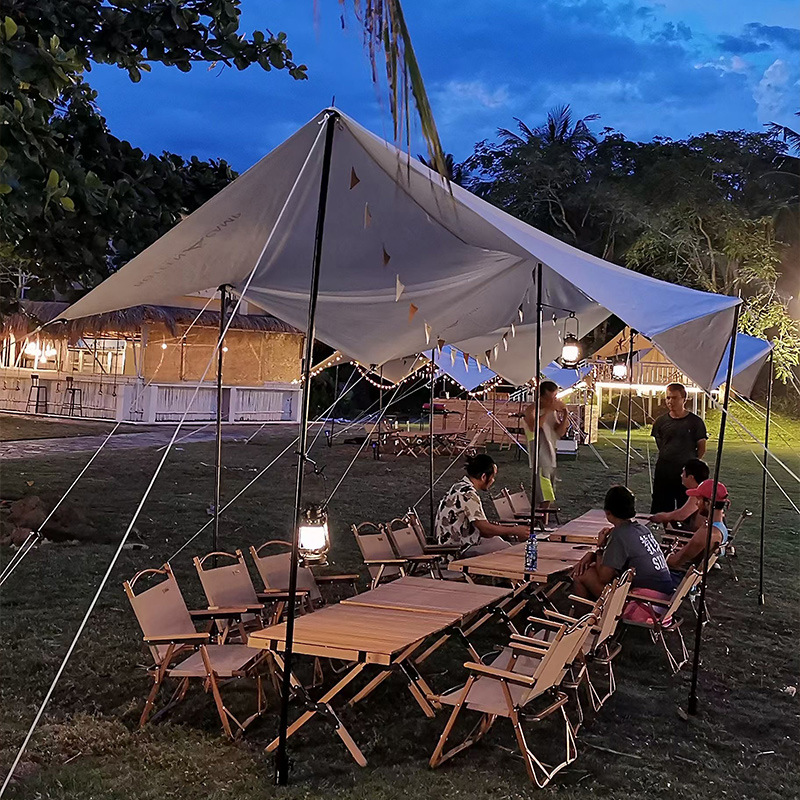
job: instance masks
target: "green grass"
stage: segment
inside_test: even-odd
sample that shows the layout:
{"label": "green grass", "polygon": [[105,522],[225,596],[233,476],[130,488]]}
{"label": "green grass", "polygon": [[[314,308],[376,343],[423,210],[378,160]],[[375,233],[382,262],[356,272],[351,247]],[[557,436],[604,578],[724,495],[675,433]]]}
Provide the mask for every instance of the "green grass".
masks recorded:
{"label": "green grass", "polygon": [[[106,435],[116,424],[114,420],[107,421],[46,418],[12,414],[0,414],[0,442],[10,441],[95,435]],[[123,424],[118,429],[119,433],[143,432],[154,429],[154,426],[147,426],[131,424]]]}
{"label": "green grass", "polygon": [[[398,679],[392,679],[362,704],[341,714],[370,763],[360,770],[325,723],[312,722],[290,741],[294,768],[291,787],[279,790],[271,786],[272,760],[262,751],[277,729],[277,714],[268,714],[243,741],[231,744],[222,739],[212,701],[196,691],[168,719],[139,732],[136,724],[149,683],[140,665],[146,663],[138,628],[120,584],[140,568],[159,565],[208,519],[206,509],[212,497],[212,443],[188,444],[171,456],[136,526],[150,550],[124,552],[25,756],[24,780],[13,787],[8,797],[149,800],[153,798],[374,798],[429,797],[498,799],[539,796],[527,781],[508,726],[500,720],[485,741],[433,772],[426,765],[446,718],[425,719]],[[773,489],[767,515],[766,607],[757,606],[758,515],[741,531],[736,583],[725,569],[712,573],[708,597],[713,621],[706,627],[700,681],[701,714],[687,723],[675,714],[688,697],[688,669],[674,678],[647,637],[632,630],[617,664],[618,690],[598,717],[580,732],[578,761],[542,793],[566,798],[699,797],[796,798],[797,792],[798,699],[782,691],[797,684],[800,519]],[[112,554],[113,546],[46,545],[33,552],[2,589],[0,684],[0,768],[6,772]],[[425,491],[426,460],[393,459],[379,462],[362,455],[331,505],[332,571],[357,571],[360,563],[348,525],[365,519],[386,520],[401,513]],[[72,496],[97,526],[121,534],[161,454],[152,449],[101,454]],[[223,517],[222,545],[226,550],[289,535],[294,463],[283,459]],[[597,447],[610,469],[605,470],[586,447],[577,460],[560,467],[559,500],[571,517],[599,504],[607,487],[623,475],[622,435]],[[4,468],[4,494],[24,493],[33,478],[37,491],[55,499],[88,458],[85,454],[15,462]],[[757,512],[761,473],[752,448],[733,432],[725,450],[723,477],[731,492],[734,517],[745,505]],[[225,444],[224,496],[230,496],[286,445],[278,440],[262,445]],[[452,643],[433,658],[426,673],[435,688],[444,690],[463,681],[464,650]],[[190,556],[211,549],[208,532],[172,564],[191,608],[202,600]],[[646,436],[635,431],[632,485],[645,511],[649,489]],[[333,485],[356,451],[352,445],[314,451]],[[528,479],[524,464],[507,451],[498,454],[500,487]],[[776,441],[776,453],[797,472],[798,428],[786,426],[789,442]],[[489,626],[477,641],[481,653],[506,639],[505,629]],[[244,686],[227,691],[232,707],[243,709],[251,700]],[[778,467],[775,473],[791,496],[798,497],[797,487]],[[550,739],[552,727],[530,732],[532,744]],[[442,490],[461,473],[457,464],[438,488]],[[310,477],[309,492],[322,490]]]}

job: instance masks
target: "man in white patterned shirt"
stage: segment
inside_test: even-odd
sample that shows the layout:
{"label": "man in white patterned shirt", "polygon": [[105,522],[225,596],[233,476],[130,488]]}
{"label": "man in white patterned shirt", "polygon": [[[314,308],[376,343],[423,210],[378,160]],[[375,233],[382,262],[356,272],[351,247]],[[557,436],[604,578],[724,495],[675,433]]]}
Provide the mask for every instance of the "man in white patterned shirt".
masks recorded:
{"label": "man in white patterned shirt", "polygon": [[498,467],[491,457],[485,454],[479,454],[466,459],[466,476],[452,486],[440,502],[435,520],[435,535],[439,544],[456,545],[468,548],[467,555],[476,555],[507,547],[508,543],[498,537],[526,540],[530,532],[528,526],[515,525],[510,526],[491,523],[486,518],[478,491],[487,491],[494,482]]}

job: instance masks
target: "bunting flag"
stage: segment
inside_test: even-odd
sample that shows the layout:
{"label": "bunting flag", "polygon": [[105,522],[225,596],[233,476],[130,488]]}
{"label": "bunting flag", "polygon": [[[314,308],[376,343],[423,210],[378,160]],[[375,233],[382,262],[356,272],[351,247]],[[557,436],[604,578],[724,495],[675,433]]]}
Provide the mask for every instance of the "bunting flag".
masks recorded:
{"label": "bunting flag", "polygon": [[518,313],[519,323],[523,322],[523,306],[521,303],[518,309]]}
{"label": "bunting flag", "polygon": [[485,351],[484,355],[485,355],[486,364],[488,368],[491,368],[491,355],[492,351],[490,349]]}
{"label": "bunting flag", "polygon": [[351,168],[350,185],[351,191],[360,181],[354,169],[355,168]]}
{"label": "bunting flag", "polygon": [[369,209],[368,203],[365,203],[364,214],[364,229],[368,228],[371,225],[372,219],[371,213]]}
{"label": "bunting flag", "polygon": [[431,328],[429,324],[425,322],[424,327],[426,340],[426,344],[430,344],[431,332]]}
{"label": "bunting flag", "polygon": [[413,319],[418,310],[419,310],[417,306],[412,303],[410,303],[409,308],[409,316],[408,320],[410,323]]}
{"label": "bunting flag", "polygon": [[456,352],[455,348],[451,347],[450,352],[451,366],[455,366],[456,356]]}
{"label": "bunting flag", "polygon": [[511,323],[510,327],[512,338],[514,338],[516,334],[515,324]]}
{"label": "bunting flag", "polygon": [[465,352],[462,353],[465,365],[466,370],[469,371],[469,354]]}
{"label": "bunting flag", "polygon": [[493,350],[494,354],[494,358],[496,359],[498,355],[499,351],[499,344],[495,344]]}
{"label": "bunting flag", "polygon": [[509,350],[508,349],[507,334],[504,334],[502,338],[502,343],[505,351]]}
{"label": "bunting flag", "polygon": [[476,364],[478,372],[481,373],[482,371],[482,366],[480,362],[476,356]]}
{"label": "bunting flag", "polygon": [[391,256],[389,255],[384,246],[383,251],[383,265],[386,266],[388,265],[391,259]]}
{"label": "bunting flag", "polygon": [[401,282],[398,274],[396,277],[396,283],[395,302],[398,302],[402,294],[405,289],[405,287]]}
{"label": "bunting flag", "polygon": [[444,347],[446,343],[444,339],[438,339],[437,342],[437,349],[440,356],[441,356],[443,347]]}

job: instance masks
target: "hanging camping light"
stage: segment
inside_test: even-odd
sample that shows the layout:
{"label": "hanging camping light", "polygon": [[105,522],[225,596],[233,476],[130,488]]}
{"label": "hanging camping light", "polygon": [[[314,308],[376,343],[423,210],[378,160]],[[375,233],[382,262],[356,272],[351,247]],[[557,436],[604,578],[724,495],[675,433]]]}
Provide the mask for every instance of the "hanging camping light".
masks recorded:
{"label": "hanging camping light", "polygon": [[[562,365],[569,367],[574,367],[580,360],[581,352],[578,337],[578,324],[574,312],[570,312],[569,317],[565,319],[564,328],[564,336],[561,357]],[[569,320],[574,320],[574,332],[567,330],[568,326]]]}
{"label": "hanging camping light", "polygon": [[615,360],[612,366],[612,376],[615,381],[624,381],[628,376],[628,366],[627,361],[623,356]]}
{"label": "hanging camping light", "polygon": [[299,550],[302,561],[306,563],[312,563],[324,565],[327,561],[326,557],[329,549],[329,534],[326,509],[324,505],[309,503],[302,509],[298,533],[299,539]]}

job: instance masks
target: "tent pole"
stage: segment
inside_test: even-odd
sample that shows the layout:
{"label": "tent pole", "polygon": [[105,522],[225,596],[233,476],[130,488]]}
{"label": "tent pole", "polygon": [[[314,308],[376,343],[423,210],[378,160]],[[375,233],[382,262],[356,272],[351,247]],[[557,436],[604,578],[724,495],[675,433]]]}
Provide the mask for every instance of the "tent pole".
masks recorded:
{"label": "tent pole", "polygon": [[732,381],[740,307],[738,304],[734,310],[725,385],[726,389],[722,410],[719,438],[715,462],[711,502],[706,531],[706,539],[703,559],[702,576],[698,605],[690,691],[687,710],[690,715],[696,715],[698,707],[697,690],[705,604],[708,575],[708,563],[710,555],[714,513],[720,474]]}
{"label": "tent pole", "polygon": [[634,344],[635,331],[630,327],[629,349],[628,356],[628,399],[627,420],[626,443],[625,487],[629,487],[631,459],[632,404],[633,388],[633,366]]}
{"label": "tent pole", "polygon": [[[216,553],[219,549],[219,522],[221,499],[222,440],[223,358],[223,338],[226,324],[228,295],[227,286],[223,284],[219,287],[220,305],[219,341],[217,351],[216,407],[215,477],[213,529],[212,538],[212,552]],[[216,568],[217,558],[215,554],[212,559],[212,564]]]}
{"label": "tent pole", "polygon": [[765,515],[767,488],[767,474],[769,450],[769,437],[774,375],[774,348],[770,353],[769,360],[766,414],[764,442],[762,486],[761,499],[760,542],[759,575],[759,590],[758,601],[759,605],[765,605],[764,582],[765,529]]}
{"label": "tent pole", "polygon": [[[537,293],[536,298],[536,343],[535,374],[536,388],[534,402],[534,424],[531,461],[532,465],[530,533],[535,535],[536,512],[537,502],[537,485],[539,481],[539,450],[540,428],[539,422],[541,398],[541,364],[542,354],[541,341],[543,314],[542,297],[542,264],[538,263],[536,269],[535,276]],[[524,426],[524,420],[520,419],[520,423]]]}
{"label": "tent pole", "polygon": [[433,490],[434,484],[435,459],[434,454],[434,405],[436,368],[432,349],[431,354],[430,370],[431,368],[429,407],[429,417],[430,421],[429,426],[429,505],[430,527],[432,540],[436,542],[435,521],[435,507]]}
{"label": "tent pole", "polygon": [[289,778],[289,762],[287,750],[287,736],[289,704],[292,693],[291,683],[294,627],[297,595],[297,573],[299,558],[299,525],[302,508],[303,478],[306,456],[311,386],[311,369],[322,250],[333,141],[338,113],[331,111],[327,117],[316,226],[303,367],[303,385],[299,429],[291,559],[289,574],[288,600],[286,608],[286,634],[282,680],[278,745],[275,766],[275,784],[287,786]]}

